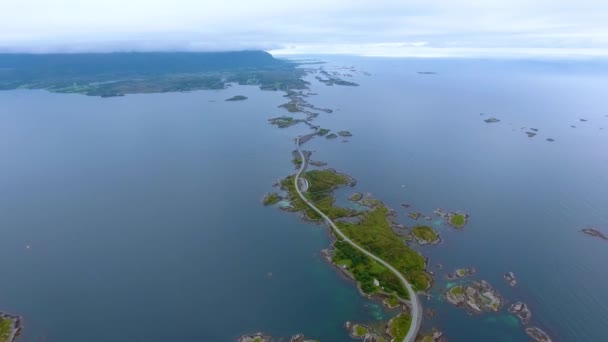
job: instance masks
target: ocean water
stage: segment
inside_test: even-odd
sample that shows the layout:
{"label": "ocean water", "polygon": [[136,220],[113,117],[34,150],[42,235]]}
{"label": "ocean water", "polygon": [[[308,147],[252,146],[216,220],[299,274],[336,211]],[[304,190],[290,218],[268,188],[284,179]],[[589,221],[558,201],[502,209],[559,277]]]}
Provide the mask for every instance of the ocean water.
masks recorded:
{"label": "ocean water", "polygon": [[[285,101],[281,93],[236,86],[222,91],[136,95],[106,99],[24,90],[0,92],[0,258],[5,261],[0,286],[0,309],[25,316],[23,341],[232,341],[241,334],[261,331],[280,337],[301,332],[324,341],[347,341],[344,321],[367,322],[391,317],[378,303],[361,297],[354,286],[324,261],[319,252],[331,242],[326,226],[302,222],[296,215],[260,205],[264,194],[273,190],[273,182],[295,171],[290,162],[294,136],[308,132],[306,125],[277,130],[266,119],[283,114],[277,106]],[[408,211],[420,211],[434,218],[430,222],[443,237],[441,245],[421,248],[436,276],[431,301],[423,300],[423,307],[436,309],[435,319],[425,322],[425,330],[436,326],[452,341],[529,341],[518,321],[504,310],[495,314],[471,315],[440,300],[447,283],[444,274],[457,268],[472,266],[478,270],[472,279],[487,279],[509,302],[524,300],[533,312],[532,322],[558,341],[601,341],[608,321],[607,243],[581,234],[579,229],[593,225],[608,232],[608,117],[606,65],[600,62],[552,62],[390,59],[323,56],[325,68],[351,74],[360,87],[324,86],[310,77],[313,104],[335,110],[316,119],[316,123],[333,130],[350,130],[354,136],[345,140],[317,138],[305,144],[315,158],[358,179],[357,187],[336,192],[342,199],[353,191],[370,192],[400,213],[400,220],[409,227],[417,223],[405,218]],[[449,228],[431,214],[436,207],[470,213],[470,223],[460,232]],[[520,281],[517,287],[509,289],[501,275],[512,270]],[[244,102],[223,102],[237,93],[250,97]],[[528,139],[521,127],[538,128],[538,135]],[[372,75],[338,69],[345,65]],[[501,119],[500,123],[483,123],[488,116]],[[413,205],[406,211],[400,207],[401,202]],[[438,262],[445,266],[440,272],[433,267]],[[438,74],[422,75],[417,71],[434,71]]]}

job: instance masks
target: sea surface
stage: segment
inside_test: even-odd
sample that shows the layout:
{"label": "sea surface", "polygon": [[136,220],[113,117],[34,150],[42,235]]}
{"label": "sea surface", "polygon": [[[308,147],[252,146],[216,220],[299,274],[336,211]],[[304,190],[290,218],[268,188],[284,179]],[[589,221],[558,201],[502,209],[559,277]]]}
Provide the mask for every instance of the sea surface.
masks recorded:
{"label": "sea surface", "polygon": [[[234,86],[222,91],[134,95],[117,98],[99,98],[28,90],[0,91],[0,259],[4,261],[0,289],[0,310],[23,315],[25,330],[20,342],[234,341],[241,334],[261,331],[280,338],[299,333],[326,341],[349,341],[343,325],[346,321],[371,322],[390,318],[394,313],[359,295],[353,283],[325,262],[320,252],[332,242],[326,226],[302,222],[297,215],[260,204],[277,180],[296,171],[291,163],[294,136],[310,132],[304,124],[282,130],[268,124],[267,119],[287,113],[276,107],[286,101],[282,93],[262,91],[253,86]],[[336,192],[340,203],[353,191],[369,192],[399,212],[400,221],[408,226],[425,222],[440,232],[443,244],[418,249],[429,258],[429,269],[436,273],[431,300],[423,299],[423,307],[436,310],[435,319],[425,321],[425,331],[435,327],[444,332],[450,341],[529,341],[519,321],[504,309],[495,314],[471,315],[440,300],[448,282],[444,275],[459,267],[476,267],[477,273],[469,279],[489,281],[509,302],[526,301],[533,313],[531,324],[548,332],[555,341],[602,341],[608,324],[608,242],[582,234],[580,228],[596,227],[608,234],[608,64],[596,61],[543,61],[433,60],[319,56],[327,71],[337,71],[361,86],[325,86],[310,76],[312,105],[335,110],[314,120],[327,129],[352,131],[353,138],[329,140],[317,137],[304,145],[316,159],[357,178],[357,186]],[[452,230],[433,214],[435,207],[470,213],[470,223],[461,231]],[[512,270],[520,283],[510,289],[501,277]],[[405,215],[418,210],[433,219],[414,222]],[[233,95],[247,95],[247,101],[224,102]],[[530,139],[525,132],[536,127],[538,134]],[[484,123],[490,116],[502,120],[497,123]]]}

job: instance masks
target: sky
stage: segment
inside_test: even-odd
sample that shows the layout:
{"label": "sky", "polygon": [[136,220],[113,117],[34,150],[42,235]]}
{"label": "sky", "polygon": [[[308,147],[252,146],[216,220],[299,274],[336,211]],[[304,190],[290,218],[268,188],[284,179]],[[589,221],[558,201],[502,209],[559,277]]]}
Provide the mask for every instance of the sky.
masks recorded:
{"label": "sky", "polygon": [[218,51],[252,49],[263,49],[278,55],[299,54],[351,54],[371,56],[462,57],[608,57],[608,0],[468,0],[309,0],[305,1],[265,0],[0,0],[0,52],[35,52],[188,51]]}

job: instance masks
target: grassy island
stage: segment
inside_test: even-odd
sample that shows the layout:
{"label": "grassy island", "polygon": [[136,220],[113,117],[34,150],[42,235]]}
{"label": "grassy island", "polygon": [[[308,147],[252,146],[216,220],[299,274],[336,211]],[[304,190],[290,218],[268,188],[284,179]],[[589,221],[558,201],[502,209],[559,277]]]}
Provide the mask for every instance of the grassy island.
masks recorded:
{"label": "grassy island", "polygon": [[299,123],[303,121],[304,120],[295,119],[292,117],[284,116],[280,116],[282,117],[278,117],[269,119],[269,122],[274,125],[275,125],[280,128],[286,128]]}
{"label": "grassy island", "polygon": [[389,327],[390,334],[394,339],[394,341],[402,341],[408,333],[412,318],[410,314],[406,312],[402,312],[402,313],[395,317],[389,321]]}
{"label": "grassy island", "polygon": [[465,226],[467,221],[466,216],[466,215],[458,213],[454,213],[449,219],[449,223],[454,227],[457,228],[461,228]]}
{"label": "grassy island", "polygon": [[281,200],[281,198],[278,194],[274,193],[268,193],[264,198],[263,203],[265,206],[272,205],[276,204],[277,203]]}
{"label": "grassy island", "polygon": [[422,242],[429,243],[433,243],[438,242],[439,238],[439,236],[435,230],[428,226],[417,226],[413,228],[412,228],[411,232],[417,240]]}
{"label": "grassy island", "polygon": [[329,134],[325,137],[328,139],[334,139],[338,137],[339,136],[334,133],[330,133],[332,134]]}
{"label": "grassy island", "polygon": [[6,314],[0,312],[0,342],[12,342],[15,334],[18,334],[20,327],[20,321],[18,317]]}
{"label": "grassy island", "polygon": [[329,129],[321,128],[320,128],[317,133],[318,135],[322,136],[326,136],[330,131]]}
{"label": "grassy island", "polygon": [[361,325],[355,325],[354,329],[353,329],[355,336],[363,336],[367,334],[368,333],[368,329],[365,327]]}
{"label": "grassy island", "polygon": [[225,100],[226,101],[242,101],[248,99],[248,97],[241,95],[238,95],[234,96]]}

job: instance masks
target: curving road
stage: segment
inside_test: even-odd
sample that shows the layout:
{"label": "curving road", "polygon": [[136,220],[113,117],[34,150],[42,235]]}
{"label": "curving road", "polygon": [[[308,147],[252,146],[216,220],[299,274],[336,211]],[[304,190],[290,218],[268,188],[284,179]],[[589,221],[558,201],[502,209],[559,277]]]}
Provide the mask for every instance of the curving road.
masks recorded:
{"label": "curving road", "polygon": [[403,342],[413,342],[418,334],[422,320],[421,310],[422,311],[420,302],[415,291],[403,275],[392,266],[380,258],[361,247],[344,235],[331,219],[322,212],[303,195],[299,187],[299,178],[306,168],[308,162],[304,154],[300,148],[300,136],[298,136],[296,140],[296,146],[302,160],[300,168],[294,178],[294,183],[296,191],[301,199],[312,209],[320,215],[336,234],[355,248],[376,261],[393,272],[400,280],[407,290],[411,300],[411,312],[412,320],[407,335],[404,337]]}

